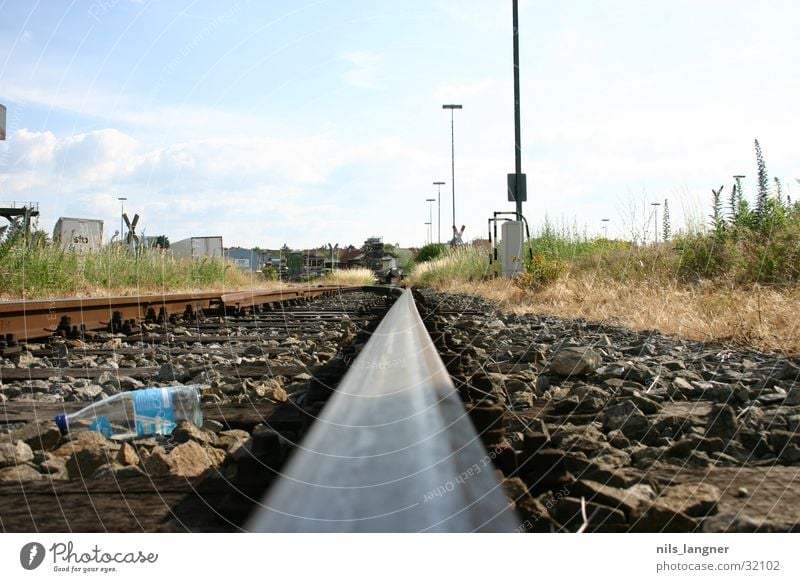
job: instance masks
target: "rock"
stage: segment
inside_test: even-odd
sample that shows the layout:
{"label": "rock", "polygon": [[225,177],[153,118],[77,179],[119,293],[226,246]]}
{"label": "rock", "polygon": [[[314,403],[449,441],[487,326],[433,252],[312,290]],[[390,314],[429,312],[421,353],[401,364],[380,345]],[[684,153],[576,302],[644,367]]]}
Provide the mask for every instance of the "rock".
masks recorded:
{"label": "rock", "polygon": [[56,447],[60,441],[61,437],[61,433],[54,421],[47,421],[42,423],[31,422],[11,432],[8,437],[12,440],[19,440],[24,442],[34,450],[50,450]]}
{"label": "rock", "polygon": [[46,457],[43,461],[39,463],[39,468],[43,473],[48,474],[53,478],[59,479],[64,479],[68,478],[68,475],[66,467],[66,458],[54,456],[50,453],[45,453]]}
{"label": "rock", "polygon": [[100,466],[111,461],[119,449],[119,445],[111,442],[98,432],[90,431],[81,431],[72,434],[70,440],[53,451],[54,456],[65,458],[67,471],[71,479],[85,479]]}
{"label": "rock", "polygon": [[784,404],[788,406],[795,406],[800,405],[800,385],[792,385],[788,390],[786,396],[784,400]]}
{"label": "rock", "polygon": [[217,435],[210,431],[202,429],[187,421],[181,421],[172,432],[172,438],[179,443],[184,443],[190,440],[203,444],[215,444],[217,440]]}
{"label": "rock", "polygon": [[720,514],[702,521],[702,531],[706,533],[744,533],[767,532],[771,531],[772,527],[766,522],[754,519],[740,512],[735,514]]}
{"label": "rock", "polygon": [[573,376],[583,376],[591,374],[600,366],[601,358],[595,351],[587,347],[581,348],[565,348],[556,353],[550,363],[550,372],[557,375],[566,377]]}
{"label": "rock", "polygon": [[230,455],[233,455],[240,447],[245,445],[250,438],[250,434],[242,430],[228,430],[226,431],[221,431],[218,435],[218,441],[215,446],[222,448]]}
{"label": "rock", "polygon": [[119,389],[123,391],[130,391],[138,389],[144,387],[144,383],[131,377],[127,376],[121,376],[118,378],[119,384]]}
{"label": "rock", "polygon": [[123,466],[130,466],[137,465],[141,462],[139,456],[134,446],[126,442],[121,446],[116,458],[116,461]]}
{"label": "rock", "polygon": [[633,487],[626,489],[617,488],[587,479],[582,479],[569,486],[570,496],[583,497],[588,501],[592,501],[612,508],[621,510],[629,519],[639,511],[640,505],[650,505],[652,501],[652,490],[648,491],[639,487]]}
{"label": "rock", "polygon": [[698,522],[684,513],[679,511],[658,501],[647,504],[642,504],[632,515],[632,524],[629,531],[647,533],[677,533],[692,532],[696,530]]}
{"label": "rock", "polygon": [[[589,501],[584,503],[588,524],[585,532],[607,532],[614,533],[627,531],[626,517],[623,511],[603,505],[593,501]],[[551,515],[569,531],[578,531],[584,522],[581,499],[570,497],[564,497],[557,502],[550,511]]]}
{"label": "rock", "polygon": [[97,398],[103,394],[103,389],[101,386],[94,384],[90,384],[86,386],[75,387],[72,394],[75,399],[81,401],[91,401]]}
{"label": "rock", "polygon": [[717,513],[717,505],[721,497],[721,492],[717,487],[706,483],[701,483],[696,485],[682,484],[667,487],[662,491],[658,500],[675,511],[684,513],[691,517],[702,518]]}
{"label": "rock", "polygon": [[719,437],[729,441],[735,436],[739,426],[735,413],[729,405],[725,404],[715,404],[709,416],[706,431],[706,436],[711,437]]}
{"label": "rock", "polygon": [[179,445],[167,454],[162,451],[158,451],[149,456],[143,463],[145,471],[152,476],[163,476],[168,475],[184,477],[197,477],[213,466],[220,464],[225,458],[225,452],[212,448],[206,449],[193,440]]}
{"label": "rock", "polygon": [[168,362],[161,366],[155,378],[158,382],[183,382],[189,379],[189,375],[183,367],[173,365],[172,363]]}
{"label": "rock", "polygon": [[20,465],[29,461],[32,461],[34,457],[33,452],[30,446],[24,442],[19,440],[11,442],[4,442],[0,443],[0,468],[15,466]]}
{"label": "rock", "polygon": [[276,402],[285,402],[288,400],[288,396],[286,392],[279,382],[273,379],[266,380],[257,382],[252,388],[257,397],[262,398],[267,398]]}
{"label": "rock", "polygon": [[634,403],[628,400],[616,405],[607,408],[602,415],[603,428],[607,431],[620,430],[627,438],[631,438],[637,440],[642,440],[650,429],[650,422]]}
{"label": "rock", "polygon": [[41,480],[44,476],[28,463],[0,469],[0,482],[21,482],[35,480]]}
{"label": "rock", "polygon": [[223,430],[224,425],[218,421],[211,419],[204,420],[202,428],[205,430],[212,432],[216,434]]}
{"label": "rock", "polygon": [[120,391],[121,385],[120,379],[118,375],[111,372],[103,372],[97,380],[97,383],[104,388],[111,389],[112,392]]}

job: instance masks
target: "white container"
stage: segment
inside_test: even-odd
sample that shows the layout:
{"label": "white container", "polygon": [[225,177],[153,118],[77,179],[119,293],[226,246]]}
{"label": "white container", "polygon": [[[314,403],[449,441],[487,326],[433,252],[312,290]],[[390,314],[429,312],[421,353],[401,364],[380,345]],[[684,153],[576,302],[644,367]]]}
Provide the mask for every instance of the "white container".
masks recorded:
{"label": "white container", "polygon": [[53,234],[54,241],[58,242],[65,251],[80,254],[99,251],[103,243],[103,220],[61,217],[56,223]]}
{"label": "white container", "polygon": [[189,258],[196,259],[204,257],[223,259],[223,242],[221,236],[208,236],[206,237],[193,237],[181,240],[170,244],[169,249],[174,257],[179,258]]}

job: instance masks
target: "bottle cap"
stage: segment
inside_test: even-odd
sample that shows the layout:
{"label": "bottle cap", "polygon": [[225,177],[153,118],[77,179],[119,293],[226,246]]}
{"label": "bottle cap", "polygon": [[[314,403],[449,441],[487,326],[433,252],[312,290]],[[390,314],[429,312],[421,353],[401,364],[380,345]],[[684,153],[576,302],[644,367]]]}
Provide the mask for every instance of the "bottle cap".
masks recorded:
{"label": "bottle cap", "polygon": [[66,434],[68,431],[66,416],[65,414],[59,414],[55,416],[55,421],[63,435]]}

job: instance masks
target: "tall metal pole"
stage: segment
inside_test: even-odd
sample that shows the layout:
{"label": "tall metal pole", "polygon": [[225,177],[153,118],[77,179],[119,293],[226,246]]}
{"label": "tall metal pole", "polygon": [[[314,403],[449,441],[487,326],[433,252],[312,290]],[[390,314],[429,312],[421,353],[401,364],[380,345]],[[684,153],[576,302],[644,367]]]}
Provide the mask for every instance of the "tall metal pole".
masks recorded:
{"label": "tall metal pole", "polygon": [[432,183],[438,186],[438,200],[437,204],[438,222],[438,243],[441,244],[441,186],[446,183],[442,181],[437,181]]}
{"label": "tall metal pole", "polygon": [[128,200],[127,199],[126,197],[118,197],[118,199],[121,203],[120,227],[120,242],[122,242],[123,232],[123,228],[124,206],[124,201]]}
{"label": "tall metal pole", "polygon": [[519,59],[518,9],[518,0],[513,0],[513,50],[514,72],[514,102],[515,124],[515,171],[516,175],[515,186],[515,195],[516,211],[519,217],[522,213],[522,203],[521,196],[518,195],[522,172],[521,163],[521,138],[520,105]]}
{"label": "tall metal pole", "polygon": [[454,174],[454,109],[462,109],[462,105],[458,104],[445,104],[442,109],[450,109],[451,113],[451,173],[452,195],[452,221],[453,237],[455,241],[455,235],[457,231],[455,213],[455,197]]}
{"label": "tall metal pole", "polygon": [[426,200],[429,204],[429,223],[431,224],[430,229],[429,243],[433,243],[433,239],[432,234],[433,231],[432,226],[432,203],[436,201],[436,199],[431,198],[427,198]]}
{"label": "tall metal pole", "polygon": [[658,206],[660,206],[660,203],[651,203],[651,206],[653,206],[655,215],[654,218],[654,242],[657,243],[658,241]]}

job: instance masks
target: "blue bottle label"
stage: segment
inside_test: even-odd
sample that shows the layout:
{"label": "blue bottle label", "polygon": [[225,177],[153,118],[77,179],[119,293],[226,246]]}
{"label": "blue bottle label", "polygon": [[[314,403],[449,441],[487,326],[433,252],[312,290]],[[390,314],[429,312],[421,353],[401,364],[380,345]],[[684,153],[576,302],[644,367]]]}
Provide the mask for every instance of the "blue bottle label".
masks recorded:
{"label": "blue bottle label", "polygon": [[99,432],[109,439],[112,435],[112,428],[110,423],[108,419],[104,416],[98,416],[89,424],[88,430],[93,431]]}
{"label": "blue bottle label", "polygon": [[133,398],[136,432],[138,436],[158,434],[165,435],[171,434],[175,427],[173,405],[171,391],[167,388],[150,388],[132,392]]}

